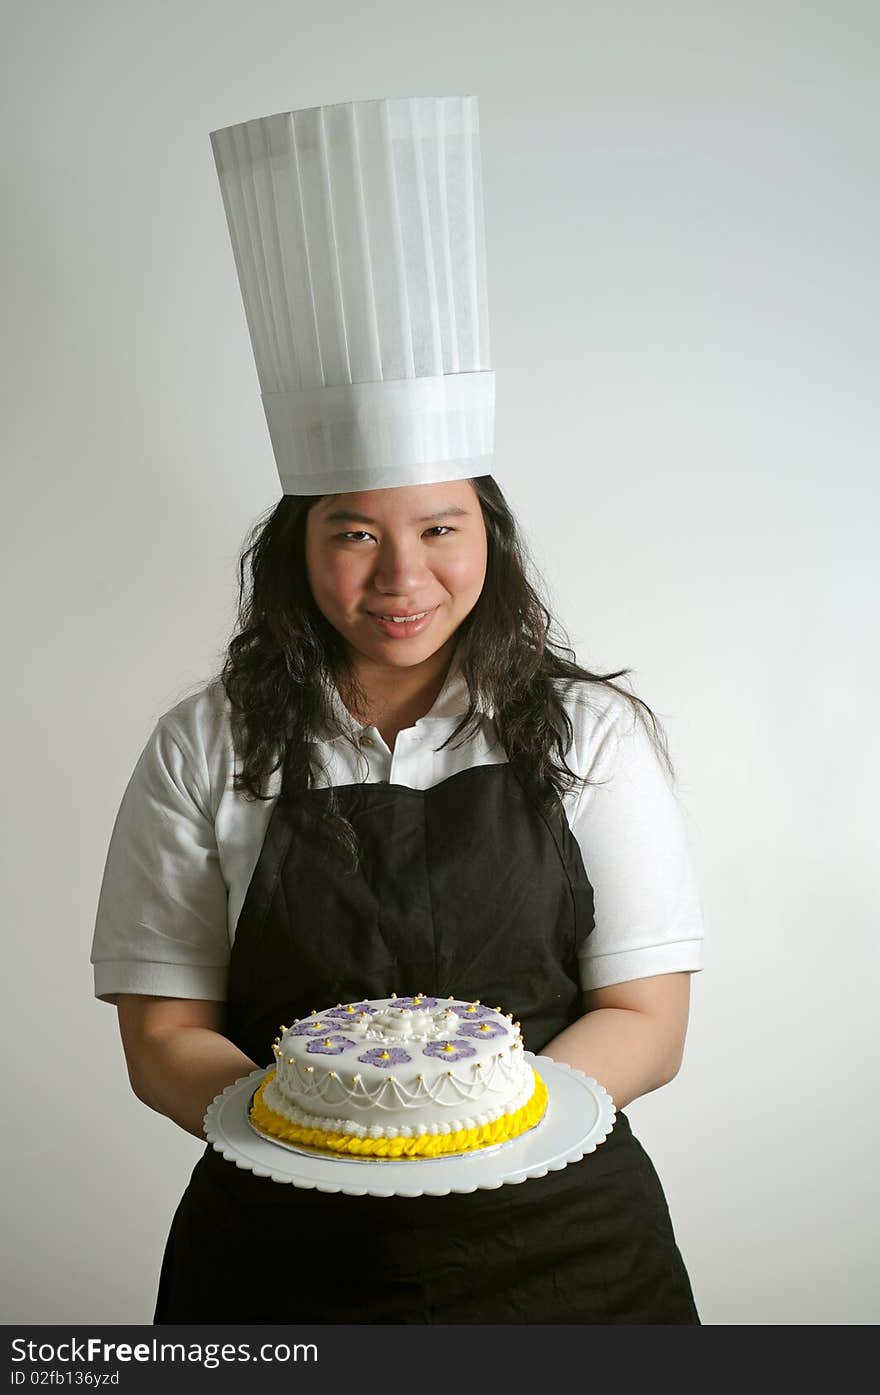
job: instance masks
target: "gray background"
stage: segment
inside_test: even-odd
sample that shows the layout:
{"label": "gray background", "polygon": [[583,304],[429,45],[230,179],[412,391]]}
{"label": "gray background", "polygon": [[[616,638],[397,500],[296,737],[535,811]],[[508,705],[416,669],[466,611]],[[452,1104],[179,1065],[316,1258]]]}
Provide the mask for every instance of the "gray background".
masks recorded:
{"label": "gray background", "polygon": [[166,1229],[200,1145],[130,1094],[113,1009],[92,1000],[89,943],[106,848],[123,788],[157,715],[212,674],[235,620],[235,559],[248,527],[279,494],[210,146],[210,129],[286,109],[379,96],[474,93],[480,98],[493,361],[498,376],[497,473],[521,519],[554,607],[585,665],[604,671],[632,665],[632,683],[667,725],[705,908],[708,968],[695,978],[686,1062],[674,1083],[628,1107],[633,1126],[657,1165],[705,1324],[872,1323],[878,1320],[876,1160],[877,784],[877,485],[878,7],[870,3],[543,3],[200,3],[31,3],[6,8],[4,341],[4,846],[6,1104],[4,1314],[6,1322],[149,1322]]}

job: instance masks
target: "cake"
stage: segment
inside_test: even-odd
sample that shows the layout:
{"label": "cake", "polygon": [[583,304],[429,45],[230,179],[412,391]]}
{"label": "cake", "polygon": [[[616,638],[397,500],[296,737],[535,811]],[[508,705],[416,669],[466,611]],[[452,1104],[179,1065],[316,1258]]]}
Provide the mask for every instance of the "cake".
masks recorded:
{"label": "cake", "polygon": [[254,1128],[268,1137],[328,1155],[419,1160],[471,1152],[509,1141],[535,1126],[546,1112],[547,1087],[525,1059],[520,1026],[510,1015],[476,1001],[422,995],[341,1003],[282,1027],[273,1045],[275,1062],[256,1091],[250,1115]]}

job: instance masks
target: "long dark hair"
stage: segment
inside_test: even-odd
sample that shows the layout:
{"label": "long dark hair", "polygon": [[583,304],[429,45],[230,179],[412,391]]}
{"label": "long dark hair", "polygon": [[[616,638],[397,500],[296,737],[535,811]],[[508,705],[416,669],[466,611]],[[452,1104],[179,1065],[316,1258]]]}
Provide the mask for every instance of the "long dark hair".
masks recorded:
{"label": "long dark hair", "polygon": [[[304,559],[308,510],[324,495],[285,496],[252,528],[239,557],[238,629],[228,645],[220,677],[231,706],[232,737],[236,755],[235,789],[255,799],[268,799],[268,777],[287,759],[294,775],[311,784],[307,733],[321,727],[330,735],[346,735],[328,700],[334,684],[357,696],[358,685],[341,637],[313,602]],[[594,783],[570,769],[565,759],[572,737],[572,723],[553,680],[573,680],[606,686],[627,700],[645,725],[671,777],[675,778],[663,731],[647,703],[612,680],[629,675],[630,669],[597,675],[579,665],[562,632],[529,579],[530,560],[513,515],[496,481],[489,475],[471,480],[480,501],[487,534],[487,570],[481,596],[457,632],[456,654],[469,691],[468,711],[443,745],[474,732],[480,719],[479,705],[492,705],[497,735],[518,777],[546,813],[558,808],[559,797],[576,784]],[[331,788],[325,814],[328,832],[357,864],[357,837],[350,823],[341,816]]]}

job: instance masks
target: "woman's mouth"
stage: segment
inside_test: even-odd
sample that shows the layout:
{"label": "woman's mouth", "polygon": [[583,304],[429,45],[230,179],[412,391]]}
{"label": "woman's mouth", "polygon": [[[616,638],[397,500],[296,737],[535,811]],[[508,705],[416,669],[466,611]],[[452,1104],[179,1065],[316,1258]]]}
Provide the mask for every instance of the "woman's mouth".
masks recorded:
{"label": "woman's mouth", "polygon": [[396,639],[407,639],[423,632],[429,624],[437,608],[409,615],[399,616],[392,613],[382,614],[370,613],[372,618],[382,632]]}

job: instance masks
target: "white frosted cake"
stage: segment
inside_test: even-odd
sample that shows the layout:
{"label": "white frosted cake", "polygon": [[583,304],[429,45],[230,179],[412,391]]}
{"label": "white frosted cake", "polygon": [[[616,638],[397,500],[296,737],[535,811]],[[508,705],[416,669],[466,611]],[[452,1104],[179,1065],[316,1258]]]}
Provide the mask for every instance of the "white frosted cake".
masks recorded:
{"label": "white frosted cake", "polygon": [[525,1059],[521,1030],[512,1017],[475,1001],[426,996],[396,997],[341,1004],[283,1027],[273,1046],[276,1061],[257,1091],[250,1115],[260,1133],[320,1152],[369,1157],[428,1158],[472,1151],[510,1140],[534,1126],[545,1113],[547,1095],[544,1083]]}

